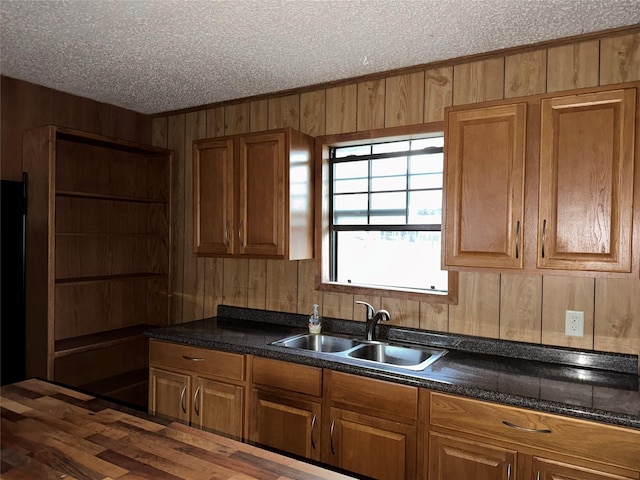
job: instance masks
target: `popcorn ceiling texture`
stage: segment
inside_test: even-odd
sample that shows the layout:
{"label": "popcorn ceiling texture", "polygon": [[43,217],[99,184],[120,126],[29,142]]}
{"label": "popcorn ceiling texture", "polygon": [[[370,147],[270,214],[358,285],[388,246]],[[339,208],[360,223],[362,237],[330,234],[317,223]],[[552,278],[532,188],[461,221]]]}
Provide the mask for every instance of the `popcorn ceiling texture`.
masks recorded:
{"label": "popcorn ceiling texture", "polygon": [[0,0],[0,70],[1,74],[148,114],[168,111],[332,81],[493,50],[640,23],[640,0],[219,0],[35,0]]}

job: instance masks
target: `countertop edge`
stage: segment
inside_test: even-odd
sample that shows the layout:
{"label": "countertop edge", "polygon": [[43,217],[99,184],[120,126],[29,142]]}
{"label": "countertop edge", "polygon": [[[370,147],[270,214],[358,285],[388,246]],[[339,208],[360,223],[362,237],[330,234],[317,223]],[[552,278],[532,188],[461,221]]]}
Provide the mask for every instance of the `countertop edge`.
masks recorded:
{"label": "countertop edge", "polygon": [[440,392],[453,394],[496,403],[554,414],[628,428],[640,429],[640,418],[619,412],[606,411],[588,407],[549,401],[513,394],[508,394],[482,388],[460,386],[408,375],[393,371],[382,370],[334,361],[319,357],[307,352],[298,351],[267,345],[261,347],[241,345],[227,342],[222,342],[209,339],[203,340],[192,336],[173,333],[164,333],[159,329],[145,331],[145,336],[152,339],[241,354],[248,354],[343,372],[427,389]]}

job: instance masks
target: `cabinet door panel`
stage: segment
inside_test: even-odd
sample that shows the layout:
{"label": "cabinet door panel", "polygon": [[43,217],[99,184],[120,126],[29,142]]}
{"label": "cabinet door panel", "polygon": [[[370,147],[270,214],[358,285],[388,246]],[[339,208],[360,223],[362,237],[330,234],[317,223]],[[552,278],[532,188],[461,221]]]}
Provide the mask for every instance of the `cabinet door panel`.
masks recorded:
{"label": "cabinet door panel", "polygon": [[429,479],[434,480],[456,480],[463,479],[486,480],[515,480],[517,452],[501,448],[464,440],[459,438],[435,433],[431,433],[429,437]]}
{"label": "cabinet door panel", "polygon": [[633,205],[635,108],[635,90],[630,89],[546,99],[542,101],[541,126],[538,268],[629,272],[631,268],[631,244]]}
{"label": "cabinet door panel", "polygon": [[526,111],[526,104],[517,104],[502,106],[449,112],[445,135],[446,141],[446,166],[445,265],[456,266],[483,267],[522,268],[522,227],[524,211],[524,190]]}
{"label": "cabinet door panel", "polygon": [[242,439],[244,402],[243,387],[216,381],[201,377],[196,377],[194,384],[195,390],[193,398],[192,423],[197,427]]}
{"label": "cabinet door panel", "polygon": [[563,463],[541,458],[533,457],[533,470],[536,480],[631,480],[631,477],[625,477]]}
{"label": "cabinet door panel", "polygon": [[198,254],[232,254],[234,247],[235,236],[234,215],[234,159],[233,140],[212,141],[194,145],[193,159],[194,183],[194,251]]}
{"label": "cabinet door panel", "polygon": [[239,242],[238,253],[253,255],[284,255],[285,235],[285,212],[289,210],[284,198],[288,198],[288,188],[285,196],[285,186],[289,184],[285,174],[285,133],[274,133],[240,138],[239,148],[239,211],[238,230]]}
{"label": "cabinet door panel", "polygon": [[381,480],[388,480],[411,479],[415,478],[416,460],[416,432],[414,427],[400,423],[359,414],[354,412],[332,408],[331,415],[329,457],[328,462],[354,473]]}
{"label": "cabinet door panel", "polygon": [[186,374],[177,373],[164,370],[154,367],[150,367],[149,398],[149,410],[150,414],[187,423],[189,422],[191,381],[191,376]]}
{"label": "cabinet door panel", "polygon": [[320,460],[320,435],[321,407],[319,403],[253,389],[253,407],[250,440],[287,452],[316,460]]}

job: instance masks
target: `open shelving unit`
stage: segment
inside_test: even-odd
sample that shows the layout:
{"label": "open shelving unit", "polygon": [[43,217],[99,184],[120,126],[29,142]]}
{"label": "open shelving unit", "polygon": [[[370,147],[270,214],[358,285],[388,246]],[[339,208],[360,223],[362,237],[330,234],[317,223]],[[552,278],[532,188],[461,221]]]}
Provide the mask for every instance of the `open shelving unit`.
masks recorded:
{"label": "open shelving unit", "polygon": [[171,293],[171,151],[56,126],[46,126],[25,133],[23,159],[28,182],[26,279],[27,375],[43,378],[136,404],[145,407],[147,395],[148,342],[142,333],[147,329],[169,324]]}

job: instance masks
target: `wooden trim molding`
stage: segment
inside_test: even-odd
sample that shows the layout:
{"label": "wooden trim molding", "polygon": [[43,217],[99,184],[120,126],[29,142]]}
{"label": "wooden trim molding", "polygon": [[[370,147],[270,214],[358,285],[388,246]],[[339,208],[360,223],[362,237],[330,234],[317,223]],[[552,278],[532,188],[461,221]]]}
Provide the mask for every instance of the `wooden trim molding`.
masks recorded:
{"label": "wooden trim molding", "polygon": [[512,47],[438,61],[425,63],[407,67],[372,73],[365,75],[289,89],[247,97],[232,99],[221,102],[154,114],[150,118],[187,113],[201,110],[222,107],[229,105],[252,102],[311,92],[321,89],[325,89],[387,78],[392,76],[403,75],[434,68],[448,67],[458,64],[478,61],[555,47],[573,43],[618,36],[640,32],[640,24],[617,28],[543,41],[526,45]]}

